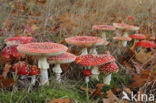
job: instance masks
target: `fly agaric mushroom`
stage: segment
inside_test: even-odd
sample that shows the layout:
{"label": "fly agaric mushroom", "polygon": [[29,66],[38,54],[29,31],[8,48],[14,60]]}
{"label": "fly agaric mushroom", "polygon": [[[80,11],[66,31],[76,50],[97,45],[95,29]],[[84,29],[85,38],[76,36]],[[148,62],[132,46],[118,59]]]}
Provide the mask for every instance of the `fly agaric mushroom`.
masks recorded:
{"label": "fly agaric mushroom", "polygon": [[91,49],[92,53],[93,54],[97,54],[97,52],[95,46],[103,45],[104,44],[108,44],[108,42],[107,42],[102,39],[98,37],[90,36],[78,36],[74,37],[66,38],[65,41],[69,44],[81,47],[84,47],[84,49],[82,49],[82,51],[81,55],[87,55],[88,54],[87,47],[93,47],[92,51]]}
{"label": "fly agaric mushroom", "polygon": [[153,41],[141,40],[143,41],[139,41],[136,43],[136,47],[151,48],[155,48],[156,47],[156,43],[152,42]]}
{"label": "fly agaric mushroom", "polygon": [[49,63],[54,63],[55,65],[53,69],[53,71],[56,75],[56,79],[59,83],[61,80],[61,76],[62,70],[60,66],[60,64],[69,63],[73,62],[75,60],[76,56],[70,53],[64,52],[66,53],[60,54],[62,55],[53,56],[49,57],[48,60]]}
{"label": "fly agaric mushroom", "polygon": [[156,37],[152,37],[150,38],[152,41],[156,41]]}
{"label": "fly agaric mushroom", "polygon": [[91,28],[94,30],[99,30],[104,31],[102,34],[102,38],[105,40],[107,40],[106,33],[106,31],[114,31],[116,28],[114,26],[108,25],[95,25]]}
{"label": "fly agaric mushroom", "polygon": [[[124,36],[121,37],[117,36],[112,38],[115,40],[121,41],[131,41],[131,38],[129,37],[122,37]],[[127,43],[126,44],[123,42],[122,45],[124,47],[126,47]],[[119,41],[119,43],[120,43],[120,42]]]}
{"label": "fly agaric mushroom", "polygon": [[21,79],[24,79],[26,75],[27,76],[29,73],[30,65],[23,61],[19,61],[18,63],[14,64],[13,69],[12,67],[13,72],[17,72],[17,74],[21,76]]}
{"label": "fly agaric mushroom", "polygon": [[118,67],[116,63],[115,62],[111,62],[106,64],[105,64],[100,67],[99,70],[101,73],[109,73],[109,75],[105,78],[104,79],[104,83],[108,85],[110,85],[111,80],[111,76],[113,72],[118,72]]}
{"label": "fly agaric mushroom", "polygon": [[3,71],[4,71],[2,75],[3,75],[3,76],[5,79],[11,67],[11,62],[15,59],[19,59],[19,58],[24,56],[24,54],[18,52],[16,47],[18,47],[14,45],[12,46],[8,46],[2,49],[1,54],[2,60],[5,61],[5,65],[3,69]]}
{"label": "fly agaric mushroom", "polygon": [[25,36],[17,36],[13,37],[10,38],[6,39],[5,40],[6,44],[9,45],[17,45],[30,43],[35,41],[35,39],[31,37]]}
{"label": "fly agaric mushroom", "polygon": [[36,81],[36,75],[39,75],[40,74],[39,69],[36,65],[32,65],[34,66],[31,66],[29,74],[30,77],[31,75],[31,84],[34,85],[35,85]]}
{"label": "fly agaric mushroom", "polygon": [[137,41],[137,40],[141,40],[146,38],[147,37],[143,34],[131,34],[133,35],[129,35],[129,37],[134,39],[134,42],[131,48],[133,50],[134,50],[135,44]]}
{"label": "fly agaric mushroom", "polygon": [[[122,35],[123,37],[128,37],[128,31],[138,31],[139,30],[139,27],[136,26],[133,26],[133,25],[123,24],[123,23],[113,23],[113,26],[115,26],[117,28],[121,30],[125,33]],[[127,41],[124,41],[123,45],[125,45],[126,46],[127,45]],[[121,36],[121,35],[120,35]]]}
{"label": "fly agaric mushroom", "polygon": [[88,69],[86,69],[82,71],[83,76],[85,76],[85,82],[88,83],[89,81],[89,76],[91,75],[91,71]]}
{"label": "fly agaric mushroom", "polygon": [[113,56],[106,54],[99,54],[101,55],[93,54],[89,54],[87,55],[83,55],[79,56],[75,59],[75,63],[79,64],[83,66],[94,66],[91,71],[92,75],[91,76],[92,79],[96,79],[99,80],[98,77],[98,76],[100,73],[97,67],[96,66],[104,64],[115,61],[115,58]]}
{"label": "fly agaric mushroom", "polygon": [[29,55],[37,56],[38,58],[38,68],[40,68],[40,73],[41,77],[40,82],[41,80],[40,85],[50,84],[49,83],[48,78],[48,74],[47,70],[49,67],[49,65],[47,61],[47,57],[52,56],[59,55],[67,51],[68,48],[65,46],[61,44],[54,43],[48,42],[45,42],[41,43],[31,43],[19,45],[17,48],[19,52]]}

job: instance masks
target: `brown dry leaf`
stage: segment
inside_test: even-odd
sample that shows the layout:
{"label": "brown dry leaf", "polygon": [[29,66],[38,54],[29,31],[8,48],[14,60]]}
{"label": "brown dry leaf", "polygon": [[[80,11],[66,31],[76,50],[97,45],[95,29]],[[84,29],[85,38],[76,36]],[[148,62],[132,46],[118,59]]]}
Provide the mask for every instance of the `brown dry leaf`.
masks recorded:
{"label": "brown dry leaf", "polygon": [[107,99],[105,98],[102,99],[103,103],[119,103],[121,101],[113,94],[112,90],[108,90],[110,91],[107,91],[107,96],[108,98]]}
{"label": "brown dry leaf", "polygon": [[15,82],[14,79],[10,78],[12,79],[4,79],[4,77],[2,76],[0,76],[0,88],[7,89],[5,88],[12,87],[13,86]]}
{"label": "brown dry leaf", "polygon": [[6,66],[3,68],[2,76],[4,77],[5,80],[6,78],[8,73],[11,67],[11,65],[12,64],[8,63],[4,65]]}
{"label": "brown dry leaf", "polygon": [[47,103],[70,103],[70,102],[69,98],[60,98],[56,99],[54,99],[51,101]]}
{"label": "brown dry leaf", "polygon": [[145,53],[142,49],[139,53],[136,53],[136,58],[139,62],[144,63],[146,62],[153,57],[152,52]]}

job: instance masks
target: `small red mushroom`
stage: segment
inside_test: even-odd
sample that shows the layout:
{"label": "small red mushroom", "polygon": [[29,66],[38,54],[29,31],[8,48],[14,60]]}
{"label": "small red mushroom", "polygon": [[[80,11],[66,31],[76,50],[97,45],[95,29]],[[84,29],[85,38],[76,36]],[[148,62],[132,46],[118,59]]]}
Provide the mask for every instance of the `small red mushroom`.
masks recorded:
{"label": "small red mushroom", "polygon": [[85,76],[85,82],[88,83],[89,81],[89,76],[91,75],[91,71],[88,69],[86,69],[82,71],[83,76]]}
{"label": "small red mushroom", "polygon": [[156,43],[151,41],[143,40],[142,41],[138,41],[136,44],[136,47],[151,48],[155,48],[156,47]]}
{"label": "small red mushroom", "polygon": [[110,85],[111,77],[111,73],[116,72],[118,72],[118,67],[116,63],[114,62],[110,62],[112,63],[109,63],[102,65],[99,69],[100,72],[103,73],[109,73],[109,75],[105,78],[104,79],[104,83],[108,85]]}
{"label": "small red mushroom", "polygon": [[30,65],[23,61],[19,61],[18,63],[14,64],[13,69],[12,67],[13,72],[17,72],[18,75],[21,75],[22,80],[24,78],[26,77],[24,76],[29,74]]}
{"label": "small red mushroom", "polygon": [[31,75],[31,84],[34,85],[35,85],[36,81],[36,75],[39,75],[40,74],[39,69],[36,65],[32,65],[34,66],[31,66],[29,74],[30,77]]}

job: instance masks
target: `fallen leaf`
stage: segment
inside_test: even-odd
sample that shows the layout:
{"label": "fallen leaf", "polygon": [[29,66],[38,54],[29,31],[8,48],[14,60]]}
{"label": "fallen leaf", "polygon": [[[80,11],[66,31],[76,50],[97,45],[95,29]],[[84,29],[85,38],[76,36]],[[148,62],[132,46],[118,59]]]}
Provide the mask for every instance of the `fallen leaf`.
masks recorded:
{"label": "fallen leaf", "polygon": [[0,76],[0,88],[5,89],[13,86],[15,82],[14,79],[10,78],[11,79],[4,79],[4,77],[2,76]]}
{"label": "fallen leaf", "polygon": [[5,80],[6,78],[8,73],[11,67],[11,64],[10,63],[6,63],[4,68],[3,69],[2,75],[4,78]]}
{"label": "fallen leaf", "polygon": [[54,99],[51,101],[47,103],[70,103],[70,102],[69,98],[60,98],[56,99]]}

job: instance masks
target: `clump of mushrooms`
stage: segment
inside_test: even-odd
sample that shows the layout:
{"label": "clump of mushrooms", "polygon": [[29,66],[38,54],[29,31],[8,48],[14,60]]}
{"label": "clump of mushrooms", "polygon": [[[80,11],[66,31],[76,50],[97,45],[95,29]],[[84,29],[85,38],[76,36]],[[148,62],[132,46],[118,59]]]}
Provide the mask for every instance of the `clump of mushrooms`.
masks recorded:
{"label": "clump of mushrooms", "polygon": [[[122,30],[124,34],[119,36],[128,37],[128,32],[131,31],[138,31],[139,29],[139,27],[135,26],[122,23],[113,23],[113,26],[117,28],[118,29]],[[124,40],[123,44],[126,48],[127,42],[128,41],[125,41]]]}
{"label": "clump of mushrooms", "polygon": [[69,63],[73,62],[75,60],[76,56],[70,53],[64,52],[66,53],[60,54],[62,55],[53,56],[49,57],[48,60],[49,63],[55,64],[54,68],[53,66],[53,71],[56,75],[56,80],[59,82],[61,82],[61,76],[62,70],[60,66],[60,64]]}
{"label": "clump of mushrooms", "polygon": [[92,70],[91,68],[91,74],[92,72],[91,78],[94,79],[99,80],[98,76],[99,76],[100,73],[97,66],[102,65],[106,63],[112,62],[115,61],[115,58],[112,56],[108,54],[98,54],[100,55],[94,54],[89,54],[87,55],[76,56],[78,57],[75,59],[75,63],[79,64],[83,66],[93,66]]}
{"label": "clump of mushrooms", "polygon": [[40,85],[44,85],[47,84],[48,86],[49,82],[48,77],[48,73],[47,69],[49,68],[49,63],[47,61],[47,57],[58,55],[59,55],[67,51],[68,48],[65,46],[61,44],[54,43],[48,42],[43,42],[41,43],[32,43],[19,45],[17,48],[18,51],[27,55],[29,55],[36,56],[38,59],[38,68],[40,68]]}

